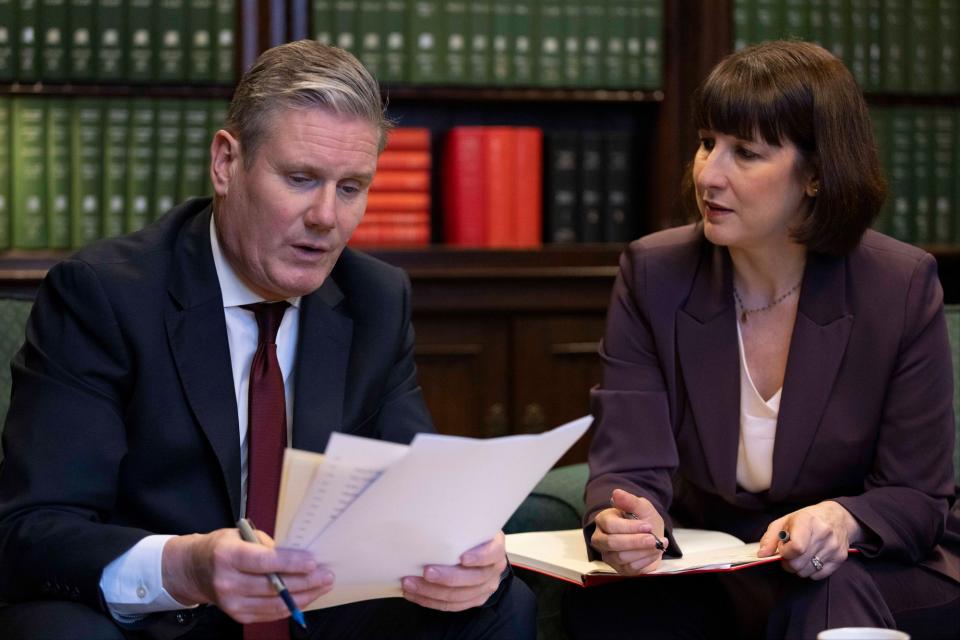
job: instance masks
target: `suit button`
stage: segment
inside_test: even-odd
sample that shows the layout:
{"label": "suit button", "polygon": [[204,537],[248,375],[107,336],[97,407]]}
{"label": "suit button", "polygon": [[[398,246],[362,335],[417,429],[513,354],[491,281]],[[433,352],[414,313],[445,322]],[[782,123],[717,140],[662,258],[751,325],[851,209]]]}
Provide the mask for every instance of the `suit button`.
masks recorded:
{"label": "suit button", "polygon": [[177,612],[175,616],[176,621],[180,624],[185,626],[189,622],[188,618],[184,612]]}

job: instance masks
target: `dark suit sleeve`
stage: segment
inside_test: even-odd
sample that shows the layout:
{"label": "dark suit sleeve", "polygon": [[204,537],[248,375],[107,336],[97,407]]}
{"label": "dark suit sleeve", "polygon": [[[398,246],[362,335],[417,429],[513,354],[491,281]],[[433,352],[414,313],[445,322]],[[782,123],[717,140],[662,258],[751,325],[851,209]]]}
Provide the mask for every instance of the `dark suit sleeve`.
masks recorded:
{"label": "dark suit sleeve", "polygon": [[139,529],[105,524],[118,499],[117,478],[128,446],[123,417],[130,367],[124,341],[104,291],[90,266],[72,259],[53,268],[41,286],[27,326],[25,344],[12,362],[13,386],[10,409],[3,434],[6,456],[0,474],[0,598],[9,601],[29,599],[71,599],[100,608],[99,580],[103,567],[149,533]]}
{"label": "dark suit sleeve", "polygon": [[667,392],[654,340],[644,286],[645,269],[643,253],[629,250],[621,256],[619,274],[615,283],[608,312],[605,336],[601,344],[600,355],[603,362],[603,383],[591,392],[591,403],[595,430],[589,454],[590,476],[586,490],[585,534],[589,540],[597,513],[608,507],[612,490],[618,488],[649,499],[664,519],[668,529],[672,528],[668,512],[672,498],[671,473],[678,467],[678,456],[669,414]]}
{"label": "dark suit sleeve", "polygon": [[933,258],[927,255],[914,271],[902,313],[904,329],[894,371],[888,384],[873,469],[865,481],[863,494],[837,499],[867,530],[867,539],[861,549],[866,555],[893,556],[915,563],[928,555],[944,532],[945,520],[954,491],[952,460],[954,425],[952,402],[953,380],[949,345],[942,305],[942,292]]}

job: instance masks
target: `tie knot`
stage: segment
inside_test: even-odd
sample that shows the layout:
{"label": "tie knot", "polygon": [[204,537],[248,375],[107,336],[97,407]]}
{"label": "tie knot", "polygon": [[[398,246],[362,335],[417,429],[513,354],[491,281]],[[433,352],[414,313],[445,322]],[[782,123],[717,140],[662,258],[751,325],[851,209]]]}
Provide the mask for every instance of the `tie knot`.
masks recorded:
{"label": "tie knot", "polygon": [[241,308],[251,311],[255,314],[259,329],[259,343],[267,343],[271,344],[275,343],[277,333],[287,307],[290,304],[285,301],[278,302],[263,302],[245,305]]}

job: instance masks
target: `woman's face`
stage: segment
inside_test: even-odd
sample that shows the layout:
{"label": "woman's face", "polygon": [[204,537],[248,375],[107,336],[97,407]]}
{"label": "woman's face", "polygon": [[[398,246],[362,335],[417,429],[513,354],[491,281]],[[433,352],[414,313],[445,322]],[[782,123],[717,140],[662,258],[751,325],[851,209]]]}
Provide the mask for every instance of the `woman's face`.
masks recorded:
{"label": "woman's face", "polygon": [[810,171],[806,169],[794,144],[786,140],[779,146],[768,144],[759,137],[749,140],[710,130],[701,130],[699,147],[694,158],[693,175],[697,204],[703,220],[706,238],[717,245],[746,249],[770,247],[792,242],[789,232],[801,219],[809,205],[809,198],[816,193],[816,183]]}

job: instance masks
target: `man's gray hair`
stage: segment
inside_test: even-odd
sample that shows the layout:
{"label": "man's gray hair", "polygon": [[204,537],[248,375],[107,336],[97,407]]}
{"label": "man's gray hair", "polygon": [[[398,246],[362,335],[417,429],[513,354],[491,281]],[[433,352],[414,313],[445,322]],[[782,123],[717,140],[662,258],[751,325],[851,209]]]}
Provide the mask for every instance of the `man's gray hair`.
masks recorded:
{"label": "man's gray hair", "polygon": [[224,127],[240,141],[246,167],[251,166],[259,146],[263,141],[272,117],[283,109],[323,108],[339,115],[355,116],[367,121],[379,132],[379,151],[383,150],[392,124],[386,117],[377,82],[354,56],[341,49],[310,40],[300,40],[272,48],[261,54],[254,64],[243,76],[234,93]]}

